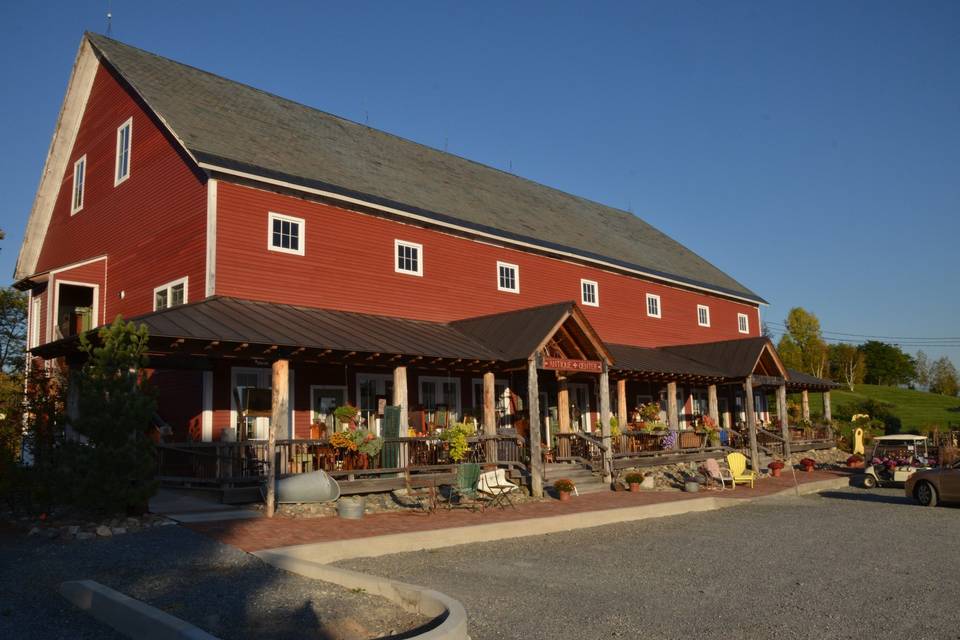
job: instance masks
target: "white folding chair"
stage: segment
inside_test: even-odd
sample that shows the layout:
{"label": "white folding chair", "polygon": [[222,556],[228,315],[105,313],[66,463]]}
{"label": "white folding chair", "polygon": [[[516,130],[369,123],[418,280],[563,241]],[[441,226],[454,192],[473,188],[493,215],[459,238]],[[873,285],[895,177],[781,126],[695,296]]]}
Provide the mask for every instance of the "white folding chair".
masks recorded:
{"label": "white folding chair", "polygon": [[491,497],[490,506],[499,506],[505,509],[505,503],[509,504],[511,507],[516,508],[510,497],[510,493],[520,488],[516,485],[507,479],[505,469],[500,468],[494,471],[488,471],[481,474],[477,486],[477,490]]}

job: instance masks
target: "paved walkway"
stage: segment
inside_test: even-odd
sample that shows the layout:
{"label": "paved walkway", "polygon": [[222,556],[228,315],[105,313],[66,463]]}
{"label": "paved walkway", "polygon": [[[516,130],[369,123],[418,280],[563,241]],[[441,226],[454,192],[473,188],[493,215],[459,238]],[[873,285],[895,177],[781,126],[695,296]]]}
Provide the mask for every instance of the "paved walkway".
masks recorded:
{"label": "paved walkway", "polygon": [[151,513],[160,514],[180,523],[218,521],[258,518],[262,515],[262,511],[249,507],[238,507],[234,505],[227,505],[220,502],[219,497],[215,492],[196,490],[178,490],[166,488],[161,488],[149,502],[149,509]]}
{"label": "paved walkway", "polygon": [[[334,517],[308,518],[277,517],[265,519],[183,523],[194,530],[250,552],[294,545],[336,541],[496,523],[641,506],[708,497],[736,499],[750,499],[774,494],[794,488],[793,478],[788,470],[781,478],[769,478],[758,481],[755,488],[739,487],[735,490],[686,493],[678,491],[626,492],[604,492],[575,497],[568,503],[551,500],[520,505],[515,509],[489,509],[481,513],[461,509],[448,511],[444,509],[429,515],[406,512],[372,514],[358,520],[347,520]],[[847,477],[844,472],[816,471],[812,473],[797,472],[796,477],[801,484]]]}

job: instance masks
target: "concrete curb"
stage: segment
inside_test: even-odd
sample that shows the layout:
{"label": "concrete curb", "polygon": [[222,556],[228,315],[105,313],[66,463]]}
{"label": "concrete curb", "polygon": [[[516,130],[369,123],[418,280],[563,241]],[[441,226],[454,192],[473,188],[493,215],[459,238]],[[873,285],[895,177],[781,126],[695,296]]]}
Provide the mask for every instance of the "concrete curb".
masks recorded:
{"label": "concrete curb", "polygon": [[[791,488],[772,494],[750,498],[728,498],[721,495],[631,507],[621,507],[612,509],[459,527],[288,546],[255,552],[255,556],[270,553],[322,563],[330,563],[361,557],[372,557],[480,542],[484,542],[567,531],[717,509],[746,504],[773,497],[797,496],[797,489]],[[799,496],[850,486],[850,478],[837,478],[799,484]]]}
{"label": "concrete curb", "polygon": [[527,519],[449,528],[289,546],[254,552],[257,556],[267,553],[281,553],[287,557],[309,560],[320,563],[329,563],[360,557],[370,557],[481,542],[485,542],[596,527],[611,524],[718,509],[743,501],[707,497],[654,504]]}
{"label": "concrete curb", "polygon": [[362,589],[369,593],[380,596],[398,605],[405,610],[433,618],[433,624],[422,632],[404,636],[421,640],[469,640],[466,611],[460,602],[442,593],[422,587],[327,565],[308,559],[291,555],[280,549],[254,553],[263,561],[276,567],[311,578],[330,582],[352,589]]}
{"label": "concrete curb", "polygon": [[218,640],[216,637],[187,622],[91,580],[66,581],[60,585],[60,594],[73,604],[122,634],[130,638],[150,640]]}

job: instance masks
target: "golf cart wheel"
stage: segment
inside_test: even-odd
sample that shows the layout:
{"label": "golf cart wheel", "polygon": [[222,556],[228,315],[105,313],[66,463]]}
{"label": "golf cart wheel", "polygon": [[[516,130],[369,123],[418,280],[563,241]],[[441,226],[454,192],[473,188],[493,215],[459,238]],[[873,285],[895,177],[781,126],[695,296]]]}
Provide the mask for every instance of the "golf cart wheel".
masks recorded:
{"label": "golf cart wheel", "polygon": [[919,483],[915,489],[914,493],[917,500],[921,506],[934,507],[937,505],[938,499],[936,489],[928,482],[923,481]]}
{"label": "golf cart wheel", "polygon": [[863,480],[863,484],[865,488],[871,489],[876,487],[878,483],[876,478],[871,475],[866,475]]}

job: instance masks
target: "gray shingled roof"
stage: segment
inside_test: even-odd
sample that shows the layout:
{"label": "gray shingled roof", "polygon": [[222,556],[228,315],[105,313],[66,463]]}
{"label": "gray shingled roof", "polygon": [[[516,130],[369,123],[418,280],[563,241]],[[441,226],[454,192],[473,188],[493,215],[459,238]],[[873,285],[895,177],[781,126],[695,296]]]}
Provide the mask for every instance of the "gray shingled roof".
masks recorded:
{"label": "gray shingled roof", "polygon": [[762,298],[696,254],[632,214],[546,187],[532,181],[388,134],[173,61],[96,34],[86,34],[96,51],[120,74],[171,129],[198,161],[348,195],[473,229],[560,250],[762,302]]}

